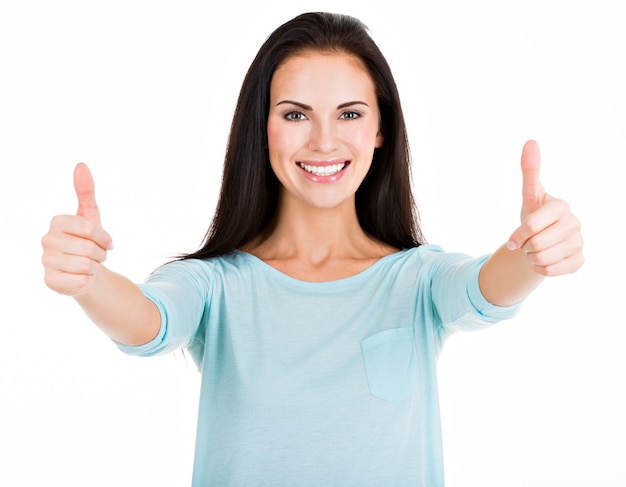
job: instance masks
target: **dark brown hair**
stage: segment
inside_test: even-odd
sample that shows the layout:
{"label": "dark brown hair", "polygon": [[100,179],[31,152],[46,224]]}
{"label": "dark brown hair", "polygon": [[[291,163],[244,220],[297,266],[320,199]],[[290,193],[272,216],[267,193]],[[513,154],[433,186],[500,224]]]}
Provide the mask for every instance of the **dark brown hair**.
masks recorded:
{"label": "dark brown hair", "polygon": [[397,248],[412,248],[424,243],[417,210],[411,190],[411,160],[405,124],[397,88],[388,64],[363,23],[350,16],[318,12],[302,14],[283,24],[270,35],[259,50],[244,79],[233,118],[225,157],[221,190],[214,218],[200,249],[182,258],[208,258],[228,253],[261,236],[270,229],[278,204],[279,183],[270,166],[267,145],[267,127],[270,86],[274,71],[288,58],[304,51],[341,52],[355,56],[361,60],[374,82],[384,138],[383,146],[375,150],[373,164],[355,196],[357,215],[361,226],[370,236]]}

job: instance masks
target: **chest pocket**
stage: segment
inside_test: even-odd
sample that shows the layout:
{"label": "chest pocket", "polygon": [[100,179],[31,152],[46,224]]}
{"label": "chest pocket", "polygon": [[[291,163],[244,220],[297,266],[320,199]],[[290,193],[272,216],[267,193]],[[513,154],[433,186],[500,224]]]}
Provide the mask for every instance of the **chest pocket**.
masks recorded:
{"label": "chest pocket", "polygon": [[409,398],[412,394],[415,387],[417,376],[417,362],[414,332],[413,327],[403,327],[383,331],[364,339],[361,343],[362,352],[369,390],[372,395],[391,402],[399,403]]}

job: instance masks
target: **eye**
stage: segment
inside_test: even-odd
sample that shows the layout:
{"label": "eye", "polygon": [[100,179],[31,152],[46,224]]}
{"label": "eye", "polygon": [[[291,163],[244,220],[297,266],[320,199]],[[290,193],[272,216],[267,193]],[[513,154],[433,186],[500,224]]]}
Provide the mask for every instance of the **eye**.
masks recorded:
{"label": "eye", "polygon": [[361,113],[354,111],[345,111],[347,112],[343,112],[340,116],[341,119],[348,120],[352,120],[357,119],[361,117]]}
{"label": "eye", "polygon": [[305,115],[301,112],[300,111],[292,110],[293,111],[286,112],[284,115],[285,120],[292,121],[298,121],[306,119]]}

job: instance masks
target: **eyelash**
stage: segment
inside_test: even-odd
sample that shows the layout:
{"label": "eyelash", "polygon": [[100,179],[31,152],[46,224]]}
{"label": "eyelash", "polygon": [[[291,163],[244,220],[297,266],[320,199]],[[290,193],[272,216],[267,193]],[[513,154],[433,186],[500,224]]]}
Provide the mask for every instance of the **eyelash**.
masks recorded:
{"label": "eyelash", "polygon": [[[342,113],[342,118],[346,120],[354,120],[360,118],[362,114],[360,112],[354,111],[347,111]],[[350,117],[346,117],[346,115],[350,115]]]}
{"label": "eyelash", "polygon": [[[284,120],[296,122],[306,119],[306,116],[301,112],[296,110],[292,110],[284,113]],[[351,111],[342,112],[340,118],[344,120],[355,120],[361,117],[362,115],[360,112],[351,110]]]}
{"label": "eyelash", "polygon": [[[284,119],[288,121],[293,121],[295,122],[303,120],[305,116],[302,112],[294,110],[290,111],[289,111],[284,114]],[[295,118],[296,115],[299,118]]]}

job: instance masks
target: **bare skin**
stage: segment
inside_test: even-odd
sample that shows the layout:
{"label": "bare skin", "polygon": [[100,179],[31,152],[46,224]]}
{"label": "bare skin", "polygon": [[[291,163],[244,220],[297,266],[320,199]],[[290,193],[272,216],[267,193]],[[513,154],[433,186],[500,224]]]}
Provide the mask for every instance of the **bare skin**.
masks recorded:
{"label": "bare skin", "polygon": [[[290,58],[275,71],[270,91],[270,112],[268,120],[268,144],[272,168],[282,184],[276,227],[266,241],[252,242],[243,249],[292,277],[308,281],[326,281],[344,278],[359,273],[382,257],[398,250],[369,237],[359,225],[355,205],[355,193],[370,168],[374,149],[384,142],[380,129],[380,119],[373,82],[358,59],[347,55],[309,52]],[[335,176],[320,177],[302,169],[302,163],[321,168],[344,162],[348,165]]]}
{"label": "bare skin", "polygon": [[[281,183],[279,208],[274,229],[266,240],[251,242],[241,248],[295,279],[317,282],[337,280],[357,274],[385,256],[399,250],[370,238],[360,227],[355,209],[355,192],[368,171],[374,149],[384,143],[379,126],[379,115],[372,81],[358,60],[342,54],[325,54],[310,52],[290,58],[276,71],[271,85],[268,142],[271,166]],[[112,339],[127,345],[142,345],[155,337],[160,327],[160,317],[156,306],[144,296],[135,284],[104,266],[107,254],[112,248],[112,239],[102,226],[91,173],[85,164],[78,164],[73,175],[79,205],[77,215],[56,216],[42,240],[45,281],[52,290],[74,297],[90,318]],[[520,225],[483,265],[478,283],[485,298],[494,305],[507,306],[523,301],[546,277],[575,272],[583,263],[581,225],[565,202],[552,197],[545,192],[539,178],[539,150],[535,141],[528,141],[522,150],[521,167],[523,177]]]}
{"label": "bare skin", "polygon": [[486,299],[492,303],[502,306],[512,305],[522,301],[547,277],[569,274],[579,269],[584,263],[581,225],[566,202],[555,198],[546,193],[540,180],[540,158],[539,147],[535,141],[531,140],[524,145],[521,158],[522,182],[522,196],[520,218],[521,224],[511,235],[506,245],[501,246],[484,265],[479,276],[479,282],[481,290]]}
{"label": "bare skin", "polygon": [[276,228],[270,237],[264,241],[257,243],[253,242],[241,249],[254,255],[285,274],[303,281],[318,282],[337,280],[352,276],[361,272],[383,257],[399,250],[373,239],[360,228],[355,210],[347,216],[335,211],[322,211],[303,217],[300,212],[290,217],[282,213]]}
{"label": "bare skin", "polygon": [[102,228],[99,209],[96,203],[94,181],[86,165],[78,164],[74,172],[74,184],[79,203],[77,214],[57,216],[52,219],[49,231],[42,239],[43,254],[42,261],[45,271],[44,282],[52,289],[64,295],[73,296],[91,320],[96,324],[112,339],[127,345],[140,345],[148,342],[158,334],[160,326],[160,315],[155,305],[144,296],[136,285],[122,275],[112,272],[103,265],[107,252],[113,249],[111,236]]}

